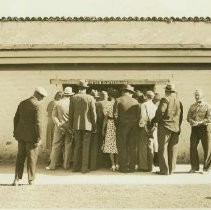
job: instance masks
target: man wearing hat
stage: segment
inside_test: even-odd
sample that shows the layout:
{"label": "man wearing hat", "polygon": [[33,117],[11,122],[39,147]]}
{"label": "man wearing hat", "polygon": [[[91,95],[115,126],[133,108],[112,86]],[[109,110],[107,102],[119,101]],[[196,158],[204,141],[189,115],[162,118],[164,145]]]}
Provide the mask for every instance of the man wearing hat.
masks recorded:
{"label": "man wearing hat", "polygon": [[157,123],[158,123],[158,150],[159,162],[160,172],[157,172],[158,174],[163,175],[168,175],[173,173],[175,169],[176,165],[177,155],[177,150],[179,138],[180,128],[182,120],[182,108],[176,92],[175,87],[173,84],[167,84],[165,88],[165,97],[160,100],[160,103],[156,112],[155,117],[152,121],[152,124]]}
{"label": "man wearing hat", "polygon": [[140,119],[139,123],[140,131],[140,137],[138,140],[138,157],[139,169],[145,171],[152,171],[153,167],[153,163],[154,149],[157,153],[157,146],[153,149],[153,146],[157,145],[157,139],[156,129],[151,127],[150,124],[151,124],[151,120],[155,117],[155,112],[156,114],[157,107],[153,102],[154,95],[155,95],[153,91],[147,91],[145,95],[146,95],[147,101],[141,104]]}
{"label": "man wearing hat", "polygon": [[63,148],[64,148],[63,155],[63,165],[64,169],[69,169],[70,167],[71,158],[73,154],[73,150],[72,145],[73,140],[71,132],[69,130],[69,111],[70,97],[74,95],[74,91],[73,93],[71,87],[66,87],[64,90],[63,97],[54,107],[52,113],[52,118],[55,124],[54,138],[53,139],[52,150],[50,156],[50,162],[49,166],[46,167],[47,170],[52,170],[56,169],[56,166],[58,162]]}
{"label": "man wearing hat", "polygon": [[83,80],[81,80],[78,85],[79,92],[71,98],[70,103],[69,115],[71,120],[69,122],[69,128],[74,130],[74,144],[75,142],[73,161],[73,172],[82,171],[80,172],[85,173],[89,172],[89,168],[90,146],[90,141],[92,132],[96,133],[96,113],[95,100],[93,96],[86,94],[86,91],[89,86],[88,85],[87,81]]}
{"label": "man wearing hat", "polygon": [[122,96],[117,99],[115,104],[114,107],[114,116],[116,116],[117,137],[117,145],[119,156],[119,161],[120,167],[119,171],[125,173],[130,172],[134,172],[135,170],[136,158],[136,132],[138,125],[138,121],[139,105],[137,100],[133,98],[132,97],[134,93],[134,88],[130,85],[124,85],[122,91]]}
{"label": "man wearing hat", "polygon": [[191,126],[190,147],[190,156],[191,168],[190,173],[194,173],[199,170],[199,158],[197,148],[200,141],[201,140],[202,145],[204,153],[204,158],[203,173],[206,173],[210,171],[211,159],[211,105],[205,102],[204,99],[203,92],[200,90],[196,90],[194,94],[196,102],[190,106],[187,117],[187,121],[189,122]]}
{"label": "man wearing hat", "polygon": [[18,149],[16,162],[15,173],[15,178],[13,184],[15,186],[19,184],[19,180],[22,179],[24,168],[24,164],[26,158],[27,160],[27,164],[28,182],[31,186],[35,178],[35,173],[38,155],[38,145],[40,141],[42,134],[42,125],[41,127],[42,116],[41,118],[42,110],[41,102],[47,95],[46,89],[39,87],[35,89],[33,96],[21,102],[18,107],[14,119],[14,136],[18,143]]}

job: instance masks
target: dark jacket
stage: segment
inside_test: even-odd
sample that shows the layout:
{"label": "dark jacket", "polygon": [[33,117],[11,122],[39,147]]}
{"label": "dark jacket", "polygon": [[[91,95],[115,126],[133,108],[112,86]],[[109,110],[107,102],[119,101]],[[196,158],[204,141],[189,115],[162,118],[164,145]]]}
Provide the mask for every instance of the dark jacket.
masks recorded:
{"label": "dark jacket", "polygon": [[155,118],[153,119],[153,123],[158,123],[158,125],[162,125],[168,129],[174,132],[178,132],[180,131],[180,127],[182,120],[182,114],[183,110],[182,105],[178,98],[176,94],[173,93],[168,96],[161,99],[160,103],[156,112]]}
{"label": "dark jacket", "polygon": [[79,130],[86,130],[90,131],[92,130],[96,130],[96,118],[97,118],[96,114],[96,110],[95,101],[93,96],[81,93],[79,93],[70,98],[69,118],[71,119],[70,122],[70,129]]}
{"label": "dark jacket", "polygon": [[133,126],[138,125],[139,115],[139,105],[138,101],[133,98],[132,98],[129,96],[122,96],[117,99],[115,104],[114,107],[114,114],[117,118],[116,121],[116,125],[119,126]]}
{"label": "dark jacket", "polygon": [[42,133],[41,118],[42,109],[41,106],[40,102],[34,97],[30,97],[30,98],[25,100],[20,103],[16,112],[14,119],[14,136],[16,140],[34,143],[38,143],[40,141]]}

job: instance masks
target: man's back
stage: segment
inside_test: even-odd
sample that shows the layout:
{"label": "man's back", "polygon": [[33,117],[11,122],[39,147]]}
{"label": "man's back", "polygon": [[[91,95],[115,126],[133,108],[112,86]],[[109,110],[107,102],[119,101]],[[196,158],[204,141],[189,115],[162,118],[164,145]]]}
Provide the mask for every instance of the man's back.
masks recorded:
{"label": "man's back", "polygon": [[132,125],[136,123],[137,123],[138,119],[138,114],[139,108],[137,100],[129,96],[121,96],[121,97],[117,99],[116,106],[118,118],[117,119],[117,123],[120,125],[130,124]]}
{"label": "man's back", "polygon": [[161,99],[156,115],[159,114],[159,122],[165,126],[167,128],[172,131],[177,132],[179,131],[180,116],[181,110],[180,106],[180,102],[176,94],[170,94],[171,95],[167,96],[166,97]]}
{"label": "man's back", "polygon": [[69,119],[69,107],[70,101],[68,97],[64,97],[66,98],[61,99],[55,106],[53,110],[53,113],[52,114],[53,120],[57,120],[62,124],[68,121]]}
{"label": "man's back", "polygon": [[20,103],[17,111],[14,118],[14,135],[16,139],[21,140],[28,142],[37,142],[37,139],[40,139],[41,135],[41,106],[37,99],[35,97],[31,97],[31,98],[25,100]]}
{"label": "man's back", "polygon": [[71,126],[70,127],[76,130],[92,130],[92,126],[96,126],[96,112],[95,101],[93,97],[89,95],[82,93],[78,93],[71,98],[70,103],[70,109],[69,111],[70,115],[69,115],[71,120],[70,124]]}

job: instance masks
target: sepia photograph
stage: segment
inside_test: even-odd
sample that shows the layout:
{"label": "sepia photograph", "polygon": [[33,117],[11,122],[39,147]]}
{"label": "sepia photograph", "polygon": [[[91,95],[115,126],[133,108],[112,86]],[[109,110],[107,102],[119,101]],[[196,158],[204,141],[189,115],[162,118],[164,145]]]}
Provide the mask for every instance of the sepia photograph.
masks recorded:
{"label": "sepia photograph", "polygon": [[1,98],[0,121],[0,209],[101,209],[211,209],[211,28],[211,2],[206,0],[77,0],[43,1],[39,0],[0,0],[0,93]]}

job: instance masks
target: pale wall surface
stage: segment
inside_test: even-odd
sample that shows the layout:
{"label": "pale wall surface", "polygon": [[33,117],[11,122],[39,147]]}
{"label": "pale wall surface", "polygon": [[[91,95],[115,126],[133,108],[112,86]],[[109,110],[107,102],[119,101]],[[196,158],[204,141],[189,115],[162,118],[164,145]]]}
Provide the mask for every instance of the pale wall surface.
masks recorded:
{"label": "pale wall surface", "polygon": [[168,23],[162,22],[122,22],[115,22],[0,22],[0,45],[4,45],[33,44],[33,45],[40,44],[51,44],[58,45],[77,44],[81,45],[88,44],[88,45],[95,44],[101,44],[105,45],[110,44],[131,44],[138,45],[144,44],[157,45],[161,44],[168,45],[168,44],[175,45],[192,44],[202,46],[211,44],[211,25],[208,23],[198,22],[200,23],[186,22],[183,23],[179,22]]}
{"label": "pale wall surface", "polygon": [[[32,95],[35,87],[40,85],[46,88],[49,93],[49,97],[45,100],[44,104],[45,108],[47,104],[53,97],[55,92],[61,89],[61,86],[56,87],[55,85],[50,84],[50,79],[103,79],[107,80],[112,79],[153,79],[169,79],[175,83],[180,97],[184,107],[184,120],[182,126],[182,131],[179,146],[179,157],[180,161],[189,161],[189,144],[190,128],[186,121],[186,117],[189,106],[194,102],[193,93],[196,87],[203,89],[206,97],[207,102],[211,103],[211,94],[210,89],[211,71],[174,71],[162,70],[156,71],[148,70],[112,71],[107,70],[105,71],[99,70],[95,71],[91,70],[63,71],[59,71],[0,71],[0,78],[1,105],[0,114],[0,153],[2,158],[7,158],[16,154],[17,144],[12,136],[13,128],[13,118],[19,102],[24,99]],[[161,95],[165,94],[162,85],[157,90]],[[45,132],[42,141],[43,145],[45,145]],[[9,141],[13,142],[10,146],[5,144]],[[43,115],[44,119],[46,119],[46,115]]]}

